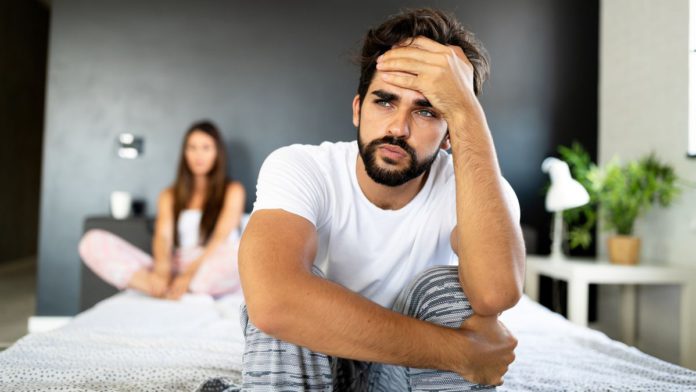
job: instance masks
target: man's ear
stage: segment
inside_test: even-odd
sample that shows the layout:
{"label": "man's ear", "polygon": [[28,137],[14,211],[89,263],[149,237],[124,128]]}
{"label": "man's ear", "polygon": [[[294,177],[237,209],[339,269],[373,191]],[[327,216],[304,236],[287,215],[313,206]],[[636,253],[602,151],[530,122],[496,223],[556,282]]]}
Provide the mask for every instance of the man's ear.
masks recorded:
{"label": "man's ear", "polygon": [[360,115],[360,105],[361,107],[360,96],[356,94],[353,100],[352,105],[353,119],[352,117],[353,124],[355,127],[359,127]]}
{"label": "man's ear", "polygon": [[448,130],[444,138],[441,143],[440,148],[445,150],[449,150],[451,147],[450,139],[449,135],[449,131]]}

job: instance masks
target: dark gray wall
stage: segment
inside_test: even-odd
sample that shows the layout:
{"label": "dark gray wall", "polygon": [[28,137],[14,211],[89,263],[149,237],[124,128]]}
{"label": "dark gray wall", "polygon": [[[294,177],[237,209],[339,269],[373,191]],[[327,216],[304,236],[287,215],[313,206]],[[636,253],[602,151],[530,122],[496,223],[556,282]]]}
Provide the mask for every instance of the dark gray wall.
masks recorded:
{"label": "dark gray wall", "polygon": [[44,100],[49,14],[47,8],[36,0],[5,0],[0,3],[0,181],[2,187],[0,193],[0,263],[36,254],[37,248],[39,199]]}
{"label": "dark gray wall", "polygon": [[[494,74],[482,99],[495,138],[503,170],[520,196],[525,219],[542,227],[548,218],[543,212],[540,189],[545,180],[538,169],[542,158],[554,149],[551,144],[580,135],[596,142],[596,102],[597,2],[511,1],[373,2],[287,1],[263,2],[231,1],[92,1],[54,0],[52,12],[41,222],[38,314],[73,314],[78,308],[79,259],[76,248],[85,216],[108,213],[108,195],[113,190],[126,190],[147,200],[152,213],[157,194],[172,181],[182,135],[193,119],[212,118],[224,131],[230,150],[232,175],[244,183],[249,192],[248,209],[253,201],[256,175],[265,156],[279,146],[297,142],[308,143],[354,139],[350,105],[357,83],[357,67],[350,62],[366,29],[402,7],[427,4],[455,11],[462,22],[476,32],[491,52]],[[132,132],[145,137],[145,156],[131,162],[115,157],[115,139],[120,132]]]}

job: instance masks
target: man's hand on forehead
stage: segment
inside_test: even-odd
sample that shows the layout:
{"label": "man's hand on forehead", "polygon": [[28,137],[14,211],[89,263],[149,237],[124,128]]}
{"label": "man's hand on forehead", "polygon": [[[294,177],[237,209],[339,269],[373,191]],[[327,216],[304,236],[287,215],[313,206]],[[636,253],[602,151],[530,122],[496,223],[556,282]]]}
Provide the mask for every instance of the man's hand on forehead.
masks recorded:
{"label": "man's hand on forehead", "polygon": [[423,36],[419,36],[417,37],[408,39],[399,44],[393,45],[391,49],[379,57],[384,60],[386,54],[391,54],[387,57],[394,55],[394,52],[412,53],[412,56],[417,58],[424,54],[423,51],[433,54],[448,55],[454,54],[469,65],[473,71],[473,67],[460,46],[452,45],[444,45]]}
{"label": "man's hand on forehead", "polygon": [[387,83],[400,87],[417,91],[424,95],[431,103],[435,109],[442,113],[446,118],[452,116],[458,111],[464,110],[467,106],[472,104],[472,99],[477,102],[473,88],[473,67],[460,47],[443,45],[427,38],[421,36],[405,41],[389,50],[379,57],[377,61],[377,69],[380,73],[380,77]]}
{"label": "man's hand on forehead", "polygon": [[438,52],[442,52],[442,49],[448,47],[456,47],[454,46],[446,46],[441,44],[426,37],[422,36],[419,36],[407,39],[400,43],[393,45],[391,49],[400,48],[404,48],[411,47],[425,50],[436,53]]}

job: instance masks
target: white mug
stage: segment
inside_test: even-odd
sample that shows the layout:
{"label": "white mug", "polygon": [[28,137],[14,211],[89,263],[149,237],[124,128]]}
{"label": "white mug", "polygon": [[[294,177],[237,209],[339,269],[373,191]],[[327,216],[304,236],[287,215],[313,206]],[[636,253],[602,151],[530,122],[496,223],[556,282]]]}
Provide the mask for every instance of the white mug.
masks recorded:
{"label": "white mug", "polygon": [[130,214],[132,200],[131,199],[131,195],[127,192],[119,191],[115,191],[111,193],[110,201],[111,207],[111,212],[112,216],[116,219],[123,219],[127,218]]}

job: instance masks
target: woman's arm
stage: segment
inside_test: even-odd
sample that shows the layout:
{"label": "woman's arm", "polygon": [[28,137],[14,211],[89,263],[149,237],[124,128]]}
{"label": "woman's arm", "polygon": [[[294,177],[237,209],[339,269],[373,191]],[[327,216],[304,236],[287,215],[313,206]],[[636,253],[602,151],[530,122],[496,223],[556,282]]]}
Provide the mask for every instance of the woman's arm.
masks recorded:
{"label": "woman's arm", "polygon": [[171,261],[173,242],[173,227],[174,223],[173,216],[173,195],[171,189],[168,188],[161,192],[158,200],[157,215],[155,223],[155,232],[153,238],[152,247],[154,263],[150,281],[151,288],[150,294],[157,297],[161,297],[165,294],[170,278],[172,268]]}
{"label": "woman's arm", "polygon": [[167,296],[170,298],[175,299],[183,295],[196,272],[209,256],[215,252],[219,247],[226,242],[232,230],[238,229],[243,212],[245,200],[245,191],[240,182],[229,183],[226,193],[222,209],[215,226],[214,230],[201,255],[194,261],[188,265],[173,284]]}
{"label": "woman's arm", "polygon": [[173,195],[171,189],[167,188],[160,195],[158,201],[157,215],[155,223],[155,231],[152,244],[154,263],[154,272],[158,274],[169,274],[171,270],[171,259],[173,243],[173,227],[174,223],[173,214]]}

